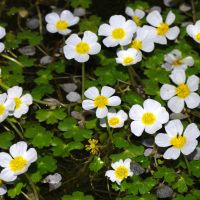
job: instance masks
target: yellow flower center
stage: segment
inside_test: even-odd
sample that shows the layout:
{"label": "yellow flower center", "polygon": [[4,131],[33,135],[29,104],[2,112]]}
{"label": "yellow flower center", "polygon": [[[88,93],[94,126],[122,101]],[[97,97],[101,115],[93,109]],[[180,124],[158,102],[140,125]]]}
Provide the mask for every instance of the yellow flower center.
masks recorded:
{"label": "yellow flower center", "polygon": [[165,23],[162,23],[158,25],[157,30],[157,34],[161,36],[164,36],[169,30],[169,25]]}
{"label": "yellow flower center", "polygon": [[22,100],[20,98],[16,97],[14,98],[15,104],[15,109],[21,108],[20,107],[22,103]]}
{"label": "yellow flower center", "polygon": [[115,173],[116,178],[122,180],[128,177],[128,169],[124,166],[120,166],[116,168],[114,173]]}
{"label": "yellow flower center", "polygon": [[117,28],[113,30],[112,33],[112,37],[117,40],[123,39],[124,38],[126,34],[124,30],[125,29],[119,28]]}
{"label": "yellow flower center", "polygon": [[0,107],[0,116],[4,114],[5,110],[5,106],[1,104]]}
{"label": "yellow flower center", "polygon": [[85,42],[81,42],[77,44],[76,47],[76,51],[80,54],[87,54],[89,52],[90,48],[89,44]]}
{"label": "yellow flower center", "polygon": [[56,23],[56,28],[61,31],[64,30],[66,30],[68,26],[68,25],[67,21],[61,20]]}
{"label": "yellow flower center", "polygon": [[195,35],[196,39],[196,40],[200,42],[200,32]]}
{"label": "yellow flower center", "polygon": [[134,60],[134,58],[132,57],[126,57],[126,59],[125,57],[123,61],[124,63],[125,64],[129,64],[133,62]]}
{"label": "yellow flower center", "polygon": [[94,105],[99,108],[104,108],[107,104],[108,106],[108,98],[104,96],[99,96],[95,98],[94,101]]}
{"label": "yellow flower center", "polygon": [[108,124],[111,126],[115,126],[119,124],[120,123],[120,119],[117,117],[112,117],[108,120]]}
{"label": "yellow flower center", "polygon": [[91,154],[96,155],[98,154],[99,150],[98,140],[94,139],[90,139],[88,140],[89,144],[90,145],[85,145],[85,148],[86,150],[91,152]]}
{"label": "yellow flower center", "polygon": [[176,88],[176,95],[181,98],[185,98],[189,96],[190,92],[190,91],[189,87],[185,84],[181,84],[177,86],[179,87]]}
{"label": "yellow flower center", "polygon": [[182,64],[183,64],[183,63],[182,59],[178,59],[174,61],[173,60],[172,65],[174,65],[176,67]]}
{"label": "yellow flower center", "polygon": [[10,168],[11,171],[16,172],[20,171],[24,168],[27,163],[27,160],[21,156],[19,156],[11,160],[9,164]]}
{"label": "yellow flower center", "polygon": [[154,114],[150,112],[145,112],[147,113],[144,113],[142,117],[142,121],[144,125],[151,125],[155,123],[156,119],[155,115]]}
{"label": "yellow flower center", "polygon": [[135,25],[140,26],[141,25],[141,21],[139,17],[137,16],[133,16],[133,21],[137,24]]}
{"label": "yellow flower center", "polygon": [[170,142],[173,147],[181,149],[179,148],[182,148],[186,143],[186,137],[184,136],[179,135],[174,137],[173,137]]}
{"label": "yellow flower center", "polygon": [[142,47],[142,42],[143,41],[137,39],[133,40],[130,46],[132,48],[137,49],[135,50],[140,50]]}

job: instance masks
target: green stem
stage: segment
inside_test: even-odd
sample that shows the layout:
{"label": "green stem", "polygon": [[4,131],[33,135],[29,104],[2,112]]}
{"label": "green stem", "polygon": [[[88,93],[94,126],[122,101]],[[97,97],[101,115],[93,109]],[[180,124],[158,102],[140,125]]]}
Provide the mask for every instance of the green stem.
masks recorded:
{"label": "green stem", "polygon": [[188,174],[191,175],[191,172],[188,159],[187,158],[184,154],[183,156],[188,170]]}
{"label": "green stem", "polygon": [[82,63],[82,100],[84,100],[85,84],[85,63]]}
{"label": "green stem", "polygon": [[25,174],[25,175],[33,191],[35,198],[34,200],[39,200],[39,196],[38,195],[36,186],[33,182],[29,175],[26,173]]}
{"label": "green stem", "polygon": [[22,67],[24,67],[24,65],[20,62],[14,58],[9,56],[5,54],[1,54],[1,56],[17,64]]}
{"label": "green stem", "polygon": [[10,88],[2,82],[1,77],[0,79],[0,87],[5,90],[8,90]]}
{"label": "green stem", "polygon": [[132,66],[127,66],[129,75],[131,82],[132,87],[135,89],[136,88],[137,84],[134,79],[132,72]]}
{"label": "green stem", "polygon": [[108,123],[108,119],[106,119],[106,125],[109,138],[111,142],[112,144],[113,142],[113,138],[112,133],[110,127]]}
{"label": "green stem", "polygon": [[21,132],[10,119],[7,118],[7,121],[15,131],[22,140],[24,140],[23,134]]}
{"label": "green stem", "polygon": [[27,195],[22,191],[21,190],[22,195],[28,200],[32,200],[27,196],[29,195]]}

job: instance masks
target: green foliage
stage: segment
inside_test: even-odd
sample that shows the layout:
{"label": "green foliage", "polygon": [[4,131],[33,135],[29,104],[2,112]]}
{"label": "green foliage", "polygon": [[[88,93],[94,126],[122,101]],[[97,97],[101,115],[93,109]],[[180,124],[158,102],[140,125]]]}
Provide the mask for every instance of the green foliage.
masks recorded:
{"label": "green foliage", "polygon": [[23,182],[18,182],[14,187],[9,189],[8,192],[8,196],[13,199],[14,198],[20,194],[23,187],[25,187],[25,184],[21,183]]}
{"label": "green foliage", "polygon": [[62,198],[62,200],[94,200],[94,198],[90,195],[84,195],[84,193],[77,191],[75,193],[74,191],[72,195],[64,195]]}
{"label": "green foliage", "polygon": [[11,146],[12,142],[13,138],[14,140],[14,135],[12,133],[8,132],[4,132],[0,134],[0,148],[5,149],[7,149]]}
{"label": "green foliage", "polygon": [[104,162],[102,161],[100,157],[95,156],[92,162],[90,163],[89,167],[91,171],[97,172],[104,166]]}

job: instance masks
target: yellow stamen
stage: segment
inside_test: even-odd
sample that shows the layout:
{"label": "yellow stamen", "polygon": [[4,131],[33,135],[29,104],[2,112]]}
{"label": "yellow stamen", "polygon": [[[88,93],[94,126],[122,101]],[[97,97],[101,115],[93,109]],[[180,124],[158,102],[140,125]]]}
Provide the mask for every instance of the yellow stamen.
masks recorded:
{"label": "yellow stamen", "polygon": [[151,125],[155,123],[156,119],[155,115],[154,114],[150,112],[145,112],[147,113],[144,113],[142,117],[142,121],[144,125]]}
{"label": "yellow stamen", "polygon": [[16,172],[20,171],[26,166],[27,162],[27,161],[24,157],[20,156],[16,157],[10,161],[9,166],[10,166],[10,170],[14,172]]}
{"label": "yellow stamen", "polygon": [[80,54],[87,54],[89,52],[90,48],[89,44],[85,42],[81,42],[77,44],[76,47],[76,51]]}
{"label": "yellow stamen", "polygon": [[21,108],[20,107],[22,103],[22,100],[20,98],[16,97],[14,98],[15,104],[15,109]]}
{"label": "yellow stamen", "polygon": [[116,178],[122,180],[128,177],[128,169],[124,166],[120,166],[116,168],[114,173],[115,173]]}
{"label": "yellow stamen", "polygon": [[133,21],[137,24],[135,25],[140,26],[141,25],[141,21],[139,17],[137,16],[133,16]]}
{"label": "yellow stamen", "polygon": [[104,108],[107,104],[108,106],[109,101],[108,103],[108,98],[104,96],[99,96],[95,98],[94,101],[94,105],[99,108]]}
{"label": "yellow stamen", "polygon": [[134,60],[134,58],[132,57],[125,57],[123,61],[123,63],[127,65],[128,64],[132,63]]}
{"label": "yellow stamen", "polygon": [[56,28],[61,31],[64,30],[66,30],[68,26],[68,25],[67,21],[61,20],[56,23]]}
{"label": "yellow stamen", "polygon": [[161,36],[164,36],[169,30],[169,25],[165,23],[162,23],[158,25],[157,30],[157,34]]}
{"label": "yellow stamen", "polygon": [[174,60],[172,63],[172,65],[174,65],[176,67],[182,64],[183,64],[183,63],[182,59],[176,59],[178,60]]}
{"label": "yellow stamen", "polygon": [[186,137],[184,136],[179,135],[174,137],[173,137],[170,142],[173,147],[181,149],[179,148],[182,148],[186,143]]}
{"label": "yellow stamen", "polygon": [[179,87],[176,88],[176,95],[181,98],[185,98],[189,96],[190,92],[190,91],[189,87],[185,84],[181,84],[177,86]]}
{"label": "yellow stamen", "polygon": [[112,37],[117,40],[123,39],[124,38],[126,34],[124,30],[125,29],[119,28],[117,28],[113,30],[112,33]]}
{"label": "yellow stamen", "polygon": [[4,114],[5,110],[5,106],[1,104],[0,107],[0,116]]}
{"label": "yellow stamen", "polygon": [[115,126],[119,124],[120,123],[120,119],[117,117],[111,117],[108,121],[109,126]]}
{"label": "yellow stamen", "polygon": [[130,46],[132,48],[137,49],[135,50],[140,50],[142,47],[142,42],[143,41],[137,39],[133,40]]}
{"label": "yellow stamen", "polygon": [[98,144],[98,140],[94,139],[89,139],[88,142],[90,144],[86,145],[85,144],[85,148],[88,152],[89,150],[92,155],[97,155],[99,151],[100,148]]}
{"label": "yellow stamen", "polygon": [[196,40],[200,42],[200,32],[195,35]]}

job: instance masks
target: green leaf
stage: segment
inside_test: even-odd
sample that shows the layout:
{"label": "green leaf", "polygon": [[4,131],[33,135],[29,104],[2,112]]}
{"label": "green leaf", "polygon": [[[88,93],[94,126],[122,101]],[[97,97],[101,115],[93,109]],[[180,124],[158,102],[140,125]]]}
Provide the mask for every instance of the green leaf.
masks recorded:
{"label": "green leaf", "polygon": [[200,176],[200,160],[194,160],[190,162],[189,165],[193,176],[197,177],[198,179]]}
{"label": "green leaf", "polygon": [[134,91],[128,91],[127,93],[122,96],[122,100],[126,103],[128,103],[129,106],[131,106],[135,104],[142,104],[144,100],[143,98]]}
{"label": "green leaf", "polygon": [[48,69],[44,69],[46,70],[41,70],[37,72],[37,75],[40,76],[33,81],[39,85],[40,84],[48,84],[49,81],[52,80],[53,77],[52,72]]}
{"label": "green leaf", "polygon": [[34,99],[40,100],[40,99],[46,95],[52,94],[54,91],[53,86],[49,84],[45,84],[43,85],[39,85],[34,88],[31,93]]}
{"label": "green leaf", "polygon": [[12,133],[8,132],[2,132],[4,133],[0,133],[0,148],[4,149],[8,149],[12,144],[12,142],[10,142],[14,139],[14,135]]}
{"label": "green leaf", "polygon": [[8,195],[10,198],[14,198],[20,194],[23,187],[25,187],[25,185],[21,182],[18,183],[14,186],[15,187],[8,190]]}
{"label": "green leaf", "polygon": [[89,165],[90,170],[96,172],[97,172],[104,166],[104,162],[102,161],[100,157],[96,156],[95,156],[93,160]]}
{"label": "green leaf", "polygon": [[47,66],[47,69],[53,71],[58,72],[56,73],[60,74],[65,72],[65,61],[66,60],[62,59],[58,61],[50,64]]}
{"label": "green leaf", "polygon": [[150,80],[145,79],[147,80],[143,80],[145,93],[149,95],[154,95],[159,94],[159,91],[160,89],[157,82],[153,80],[149,79]]}
{"label": "green leaf", "polygon": [[70,3],[73,8],[81,7],[85,8],[89,8],[90,4],[91,6],[92,0],[70,0]]}
{"label": "green leaf", "polygon": [[54,124],[58,122],[59,120],[63,120],[67,115],[65,109],[63,108],[58,108],[60,109],[50,110],[41,109],[36,112],[36,117],[40,123],[41,122],[46,121],[47,124]]}
{"label": "green leaf", "polygon": [[84,193],[77,191],[75,193],[74,191],[72,195],[64,195],[62,198],[62,200],[94,200],[94,198],[90,195],[84,195]]}

